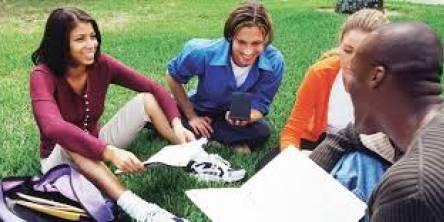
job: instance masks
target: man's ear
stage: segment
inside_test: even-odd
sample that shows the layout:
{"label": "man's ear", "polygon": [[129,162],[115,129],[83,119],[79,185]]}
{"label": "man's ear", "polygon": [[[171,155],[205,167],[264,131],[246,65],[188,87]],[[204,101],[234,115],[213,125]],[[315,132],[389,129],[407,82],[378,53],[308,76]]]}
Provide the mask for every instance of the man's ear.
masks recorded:
{"label": "man's ear", "polygon": [[377,88],[381,85],[384,80],[386,76],[386,71],[385,67],[381,66],[377,66],[373,68],[371,72],[370,81],[369,83],[371,88]]}

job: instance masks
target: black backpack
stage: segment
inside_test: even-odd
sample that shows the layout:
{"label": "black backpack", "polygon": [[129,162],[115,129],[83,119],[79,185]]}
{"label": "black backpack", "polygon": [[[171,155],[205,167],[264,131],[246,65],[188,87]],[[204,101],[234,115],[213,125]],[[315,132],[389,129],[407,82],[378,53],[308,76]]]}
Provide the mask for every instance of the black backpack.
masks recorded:
{"label": "black backpack", "polygon": [[361,9],[366,8],[370,8],[374,9],[383,10],[384,9],[383,4],[384,0],[337,0],[335,10],[337,13],[350,14],[351,14]]}

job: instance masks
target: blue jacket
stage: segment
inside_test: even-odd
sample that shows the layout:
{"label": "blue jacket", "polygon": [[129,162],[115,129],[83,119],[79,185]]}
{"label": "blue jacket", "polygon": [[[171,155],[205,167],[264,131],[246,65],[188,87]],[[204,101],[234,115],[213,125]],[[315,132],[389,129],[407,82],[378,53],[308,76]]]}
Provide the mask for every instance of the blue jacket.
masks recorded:
{"label": "blue jacket", "polygon": [[266,116],[272,101],[280,85],[284,70],[283,54],[271,45],[266,47],[251,69],[245,82],[239,87],[236,86],[236,81],[232,69],[230,60],[231,54],[231,47],[229,42],[222,38],[213,40],[203,39],[193,39],[187,42],[180,53],[173,59],[169,63],[167,68],[170,75],[178,82],[185,84],[194,76],[198,77],[197,92],[189,98],[193,104],[194,109],[201,112],[222,113],[229,109],[231,102],[231,96],[233,92],[249,92],[253,94],[252,104],[252,108],[258,110]]}

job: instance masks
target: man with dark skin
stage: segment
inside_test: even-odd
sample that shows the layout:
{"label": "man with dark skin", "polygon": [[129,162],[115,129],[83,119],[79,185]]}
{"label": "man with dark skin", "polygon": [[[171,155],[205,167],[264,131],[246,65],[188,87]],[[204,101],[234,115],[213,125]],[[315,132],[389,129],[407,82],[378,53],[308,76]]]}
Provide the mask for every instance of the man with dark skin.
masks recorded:
{"label": "man with dark skin", "polygon": [[355,122],[335,135],[328,135],[326,140],[309,156],[324,169],[330,171],[344,154],[360,149],[364,149],[359,139],[358,133],[370,134],[383,131],[390,138],[394,146],[397,160],[388,170],[374,190],[368,204],[368,211],[371,221],[435,221],[442,221],[444,216],[444,114],[441,81],[443,54],[442,44],[437,35],[427,25],[420,23],[394,23],[384,26],[370,34],[361,44],[356,51],[349,65],[344,68],[344,76],[345,86],[351,96],[354,107],[355,117]]}

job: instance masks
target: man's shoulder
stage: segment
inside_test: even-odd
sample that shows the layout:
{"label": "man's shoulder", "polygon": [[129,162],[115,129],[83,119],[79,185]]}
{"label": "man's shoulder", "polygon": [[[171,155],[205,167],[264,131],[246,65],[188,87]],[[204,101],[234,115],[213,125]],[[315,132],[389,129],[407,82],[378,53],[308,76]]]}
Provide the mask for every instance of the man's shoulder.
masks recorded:
{"label": "man's shoulder", "polygon": [[420,176],[418,164],[419,163],[417,154],[409,157],[405,156],[389,168],[387,170],[374,190],[370,202],[370,206],[374,212],[384,206],[393,206],[398,205],[412,198],[419,200],[421,197],[421,190],[419,186]]}
{"label": "man's shoulder", "polygon": [[417,150],[420,156],[420,161],[419,166],[420,170],[421,186],[424,190],[424,194],[427,195],[427,200],[439,202],[444,213],[444,140],[444,113],[442,107],[440,111],[432,120],[430,124],[420,133],[418,135],[413,148]]}
{"label": "man's shoulder", "polygon": [[275,76],[279,78],[283,75],[284,65],[285,67],[283,54],[277,49],[271,45],[268,45],[262,53],[259,58],[259,68],[260,68],[271,71],[271,73]]}
{"label": "man's shoulder", "polygon": [[190,53],[197,56],[205,56],[214,54],[218,53],[222,50],[223,50],[226,44],[229,44],[223,38],[215,39],[194,38],[186,42],[181,52],[186,54]]}
{"label": "man's shoulder", "polygon": [[436,157],[432,157],[433,160],[425,158],[431,154],[422,153],[418,150],[414,151],[407,154],[395,164],[389,168],[373,193],[374,197],[372,207],[374,210],[383,206],[399,206],[403,204],[407,201],[414,200],[418,203],[422,203],[426,208],[433,212],[435,217],[440,218],[444,215],[444,172],[443,165],[437,162],[442,162],[442,159],[438,160]]}
{"label": "man's shoulder", "polygon": [[382,196],[390,195],[395,196],[407,196],[418,192],[429,197],[437,195],[441,196],[444,205],[444,161],[442,161],[444,158],[444,120],[441,118],[435,118],[436,121],[424,129],[419,133],[409,149],[400,160],[388,169],[380,184],[379,192],[383,192]]}
{"label": "man's shoulder", "polygon": [[263,53],[266,58],[272,63],[276,64],[277,63],[283,63],[284,61],[284,57],[281,51],[274,47],[275,46],[269,45],[268,45],[264,51]]}
{"label": "man's shoulder", "polygon": [[432,121],[432,122],[418,133],[409,150],[405,153],[403,157],[387,170],[373,194],[373,208],[377,208],[384,205],[400,205],[409,200],[414,199],[424,204],[427,209],[431,210],[436,218],[444,218],[444,160],[444,123],[444,119],[441,111]]}

